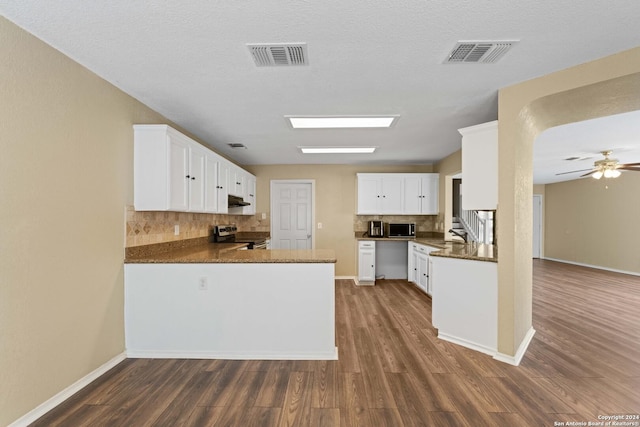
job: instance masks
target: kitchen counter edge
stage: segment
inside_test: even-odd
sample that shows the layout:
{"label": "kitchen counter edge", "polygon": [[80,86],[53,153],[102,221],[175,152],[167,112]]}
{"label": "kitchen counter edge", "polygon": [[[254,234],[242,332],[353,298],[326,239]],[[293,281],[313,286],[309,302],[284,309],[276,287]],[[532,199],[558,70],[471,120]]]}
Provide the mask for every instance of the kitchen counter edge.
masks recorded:
{"label": "kitchen counter edge", "polygon": [[248,245],[246,243],[226,244],[207,243],[196,246],[177,249],[163,253],[128,257],[124,259],[124,264],[176,264],[199,263],[324,263],[336,263],[335,251],[328,249],[288,250],[281,249],[267,250],[238,250]]}
{"label": "kitchen counter edge", "polygon": [[375,238],[365,237],[357,237],[356,240],[361,241],[396,241],[413,242],[429,246],[440,249],[429,254],[438,257],[454,258],[468,260],[490,262],[498,262],[498,251],[497,246],[488,244],[468,243],[445,241],[441,239],[427,238],[391,237]]}

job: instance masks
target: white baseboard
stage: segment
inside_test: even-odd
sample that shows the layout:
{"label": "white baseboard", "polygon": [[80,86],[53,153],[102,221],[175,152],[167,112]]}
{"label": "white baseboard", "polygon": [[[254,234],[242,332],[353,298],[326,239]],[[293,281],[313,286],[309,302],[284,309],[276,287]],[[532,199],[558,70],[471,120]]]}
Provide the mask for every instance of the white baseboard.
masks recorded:
{"label": "white baseboard", "polygon": [[520,363],[536,331],[531,327],[521,342],[514,356],[507,355],[499,352],[494,355],[494,359],[516,366],[518,366]]}
{"label": "white baseboard", "polygon": [[355,283],[356,279],[356,276],[336,276],[335,279],[338,280],[353,280]]}
{"label": "white baseboard", "polygon": [[80,379],[21,417],[13,422],[7,427],[20,427],[27,426],[35,421],[59,405],[93,381],[121,362],[127,358],[126,353],[123,352]]}
{"label": "white baseboard", "polygon": [[476,343],[463,339],[449,335],[438,332],[438,338],[473,350],[492,356],[496,356],[495,355],[497,351],[495,348],[491,348],[487,346]]}
{"label": "white baseboard", "polygon": [[608,271],[636,276],[640,276],[640,273],[636,272],[629,271],[610,268],[601,266],[593,265],[565,260],[547,257],[541,259],[552,261],[569,264],[581,266],[596,269]]}
{"label": "white baseboard", "polygon": [[192,352],[141,350],[127,350],[127,358],[134,358],[169,359],[212,359],[235,360],[338,360],[338,349],[336,346],[333,351],[310,353],[269,353],[259,352],[255,353],[251,352]]}

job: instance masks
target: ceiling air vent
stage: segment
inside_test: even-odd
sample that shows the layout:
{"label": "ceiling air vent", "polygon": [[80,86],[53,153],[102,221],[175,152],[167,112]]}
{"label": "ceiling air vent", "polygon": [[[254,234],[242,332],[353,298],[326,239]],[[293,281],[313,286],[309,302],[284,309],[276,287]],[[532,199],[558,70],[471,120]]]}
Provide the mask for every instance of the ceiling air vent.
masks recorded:
{"label": "ceiling air vent", "polygon": [[459,41],[446,59],[444,63],[495,63],[518,41]]}
{"label": "ceiling air vent", "polygon": [[230,143],[227,145],[233,149],[245,149],[247,148],[244,144],[240,143]]}
{"label": "ceiling air vent", "polygon": [[307,65],[307,50],[306,43],[288,43],[284,44],[249,44],[247,45],[257,66],[284,66]]}

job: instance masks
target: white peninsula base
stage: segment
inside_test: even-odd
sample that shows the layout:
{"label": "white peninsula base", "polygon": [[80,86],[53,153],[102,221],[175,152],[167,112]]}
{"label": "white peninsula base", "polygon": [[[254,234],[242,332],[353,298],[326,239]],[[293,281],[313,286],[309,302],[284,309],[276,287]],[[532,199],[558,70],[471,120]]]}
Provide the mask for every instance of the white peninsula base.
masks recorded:
{"label": "white peninsula base", "polygon": [[462,259],[438,257],[431,257],[433,270],[431,271],[433,290],[432,324],[438,329],[438,337],[445,340],[494,356],[497,352],[497,263]]}
{"label": "white peninsula base", "polygon": [[256,359],[293,359],[331,360],[338,358],[335,344],[335,302],[334,263],[215,263],[159,264],[125,264],[125,338],[128,357],[165,358]]}

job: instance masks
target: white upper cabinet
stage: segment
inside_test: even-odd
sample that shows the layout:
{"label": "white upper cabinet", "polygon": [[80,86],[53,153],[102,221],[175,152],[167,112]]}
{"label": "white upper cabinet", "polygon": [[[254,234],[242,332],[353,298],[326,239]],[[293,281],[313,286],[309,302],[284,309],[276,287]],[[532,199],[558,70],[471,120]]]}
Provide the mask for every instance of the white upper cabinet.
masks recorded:
{"label": "white upper cabinet", "polygon": [[[227,213],[230,163],[217,154],[166,125],[134,125],[134,206],[136,210],[162,210],[184,212]],[[233,165],[234,169],[242,172],[243,182],[246,178],[247,172]]]}
{"label": "white upper cabinet", "polygon": [[246,188],[245,183],[247,172],[236,166],[232,166],[230,175],[231,179],[229,194],[231,194],[240,197],[245,197]]}
{"label": "white upper cabinet", "polygon": [[358,187],[357,204],[357,215],[386,214],[405,215],[422,214],[438,214],[438,174],[423,174],[383,173],[379,174],[359,173],[357,177]]}
{"label": "white upper cabinet", "polygon": [[357,214],[390,214],[399,213],[402,209],[402,204],[403,182],[402,174],[357,174],[358,188],[358,203]]}
{"label": "white upper cabinet", "polygon": [[[189,188],[190,184],[189,179],[190,175],[189,162],[190,158],[188,142],[177,135],[167,135],[167,142],[169,154],[168,164],[167,162],[169,181],[168,197],[169,203],[165,209],[184,211],[189,210]],[[154,175],[160,175],[162,164],[158,165],[152,165]],[[164,200],[160,200],[162,205],[165,205]],[[154,200],[147,200],[153,204]],[[148,204],[144,204],[148,209]]]}
{"label": "white upper cabinet", "polygon": [[244,200],[251,205],[244,207],[243,213],[245,214],[254,215],[256,212],[256,187],[257,181],[254,175],[249,174],[244,178],[246,178],[245,183],[246,190]]}
{"label": "white upper cabinet", "polygon": [[438,202],[439,186],[439,174],[435,173],[429,173],[421,174],[406,174],[404,180],[404,191],[403,214],[410,214],[437,215],[439,206]]}
{"label": "white upper cabinet", "polygon": [[226,190],[228,179],[228,169],[225,162],[220,161],[217,155],[207,153],[205,157],[205,199],[204,212],[211,213],[227,213],[228,200],[228,194]]}
{"label": "white upper cabinet", "polygon": [[196,146],[192,145],[189,149],[189,172],[188,176],[189,184],[189,211],[200,212],[206,212],[205,205],[206,163],[206,151]]}
{"label": "white upper cabinet", "polygon": [[498,201],[498,121],[487,123],[465,128],[459,130],[462,136],[462,208],[466,210],[496,210]]}

